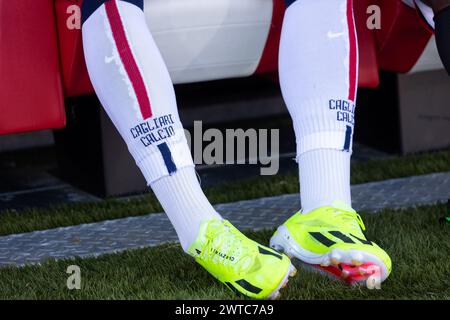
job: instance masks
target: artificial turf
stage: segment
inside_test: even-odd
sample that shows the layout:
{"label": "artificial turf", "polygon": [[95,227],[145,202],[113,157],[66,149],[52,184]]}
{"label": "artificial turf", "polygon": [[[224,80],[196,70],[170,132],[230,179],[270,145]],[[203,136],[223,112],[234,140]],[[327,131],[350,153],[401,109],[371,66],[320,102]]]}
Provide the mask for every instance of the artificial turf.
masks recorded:
{"label": "artificial turf", "polygon": [[[11,267],[0,269],[0,299],[232,299],[236,298],[228,289],[215,280],[189,257],[183,253],[178,244],[168,244],[160,246],[107,255],[96,258],[67,260],[63,261],[48,261],[39,266]],[[450,226],[439,222],[445,211],[445,205],[437,205],[401,210],[385,210],[376,214],[362,213],[367,229],[367,237],[376,242],[390,254],[393,262],[393,270],[391,275],[382,285],[381,290],[371,290],[364,288],[348,286],[309,271],[300,270],[298,274],[282,292],[284,299],[450,299]],[[67,277],[66,270],[69,265],[78,265],[81,270],[81,290],[68,290],[66,286]],[[247,232],[248,236],[266,245],[273,229],[260,232]]]}
{"label": "artificial turf", "polygon": [[[0,212],[0,235],[14,234],[60,227],[142,215],[163,211],[154,194],[150,193],[143,196],[127,200],[108,199],[100,202],[57,206],[52,208],[42,209],[33,208],[18,212],[11,210]],[[393,158],[352,163],[352,184],[356,184],[430,173],[450,171],[450,149],[444,151]],[[298,192],[299,188],[298,175],[296,171],[290,174],[271,176],[262,176],[236,182],[223,184],[205,189],[206,196],[213,204],[230,202]]]}

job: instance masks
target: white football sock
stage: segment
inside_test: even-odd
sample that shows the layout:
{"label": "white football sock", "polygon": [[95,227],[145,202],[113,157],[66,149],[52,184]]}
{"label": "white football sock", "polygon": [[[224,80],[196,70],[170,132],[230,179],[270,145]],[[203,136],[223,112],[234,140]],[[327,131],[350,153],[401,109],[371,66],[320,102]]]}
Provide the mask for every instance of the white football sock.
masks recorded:
{"label": "white football sock", "polygon": [[331,205],[333,201],[339,200],[349,205],[351,204],[350,183],[350,153],[331,149],[317,149],[301,154],[299,158],[301,194],[302,212],[306,213],[324,205]]}
{"label": "white football sock", "polygon": [[175,174],[160,179],[152,183],[151,187],[160,202],[173,225],[178,235],[181,245],[186,252],[189,247],[196,239],[201,223],[206,220],[217,219],[221,219],[220,215],[214,209],[203,193],[197,179],[196,173],[194,168],[189,167],[178,170]]}
{"label": "white football sock", "polygon": [[[353,13],[352,0],[316,0],[312,1],[296,1],[287,9],[284,20],[280,48],[279,66],[280,82],[284,98],[293,120],[297,142],[297,158],[300,168],[301,193],[302,205],[305,211],[329,204],[334,200],[341,200],[351,207],[349,174],[354,124],[354,118],[358,73],[358,48]],[[335,169],[343,172],[335,173]]]}
{"label": "white football sock", "polygon": [[185,250],[197,235],[201,221],[220,217],[205,198],[195,175],[194,166],[183,128],[179,118],[173,85],[168,71],[146,23],[144,12],[139,7],[128,2],[112,0],[101,5],[84,23],[82,28],[84,52],[91,81],[104,108],[121,135],[146,179],[147,183],[151,185],[179,235],[182,245]]}

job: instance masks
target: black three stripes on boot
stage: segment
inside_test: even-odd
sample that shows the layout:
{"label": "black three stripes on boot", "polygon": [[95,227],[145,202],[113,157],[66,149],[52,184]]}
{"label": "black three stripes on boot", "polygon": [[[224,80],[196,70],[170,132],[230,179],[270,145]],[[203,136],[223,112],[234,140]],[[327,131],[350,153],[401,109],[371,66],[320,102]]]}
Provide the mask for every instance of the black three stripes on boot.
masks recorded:
{"label": "black three stripes on boot", "polygon": [[[324,246],[329,247],[333,246],[336,242],[328,238],[323,234],[319,232],[309,232],[310,235],[315,239],[324,245]],[[355,241],[346,235],[339,231],[329,231],[328,233],[344,242],[344,243],[353,244],[355,243]],[[362,239],[352,234],[349,235],[363,244],[369,245],[373,245],[373,243],[372,242],[368,240]]]}

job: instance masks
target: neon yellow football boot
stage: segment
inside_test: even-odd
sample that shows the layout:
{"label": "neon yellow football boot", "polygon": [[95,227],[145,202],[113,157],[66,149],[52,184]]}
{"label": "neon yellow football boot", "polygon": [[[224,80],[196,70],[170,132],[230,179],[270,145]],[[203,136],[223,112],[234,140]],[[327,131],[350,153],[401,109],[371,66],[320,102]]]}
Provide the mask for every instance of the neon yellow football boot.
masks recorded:
{"label": "neon yellow football boot", "polygon": [[295,214],[276,230],[270,241],[271,248],[284,253],[290,257],[294,257],[308,264],[313,265],[340,277],[350,283],[357,280],[366,280],[371,276],[378,276],[380,283],[388,277],[391,271],[391,260],[387,253],[376,244],[368,240],[363,233],[365,227],[361,218],[353,209],[340,202],[335,202],[330,206],[325,206],[312,211],[306,214],[299,212]]}
{"label": "neon yellow football boot", "polygon": [[228,286],[234,293],[257,299],[277,299],[280,295],[279,291],[287,285],[289,276],[295,276],[296,270],[288,257],[247,238],[226,220],[210,220],[202,223],[197,239],[189,248],[188,253],[202,266],[217,279]]}

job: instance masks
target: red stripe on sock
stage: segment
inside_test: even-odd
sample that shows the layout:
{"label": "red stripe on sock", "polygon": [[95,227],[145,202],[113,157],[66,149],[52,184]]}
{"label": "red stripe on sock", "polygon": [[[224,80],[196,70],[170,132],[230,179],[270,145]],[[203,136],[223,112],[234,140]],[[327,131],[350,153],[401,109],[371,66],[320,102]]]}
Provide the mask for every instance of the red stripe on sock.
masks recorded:
{"label": "red stripe on sock", "polygon": [[349,92],[348,99],[355,102],[357,87],[357,49],[358,51],[357,44],[357,38],[355,28],[355,23],[353,11],[353,0],[347,0],[347,17],[349,32],[350,51],[349,66],[350,70],[349,71]]}
{"label": "red stripe on sock", "polygon": [[105,7],[108,19],[110,24],[117,49],[128,76],[131,82],[139,104],[141,113],[144,119],[152,117],[151,103],[142,77],[132,52],[126,36],[124,26],[120,16],[116,0],[111,0],[105,3]]}

